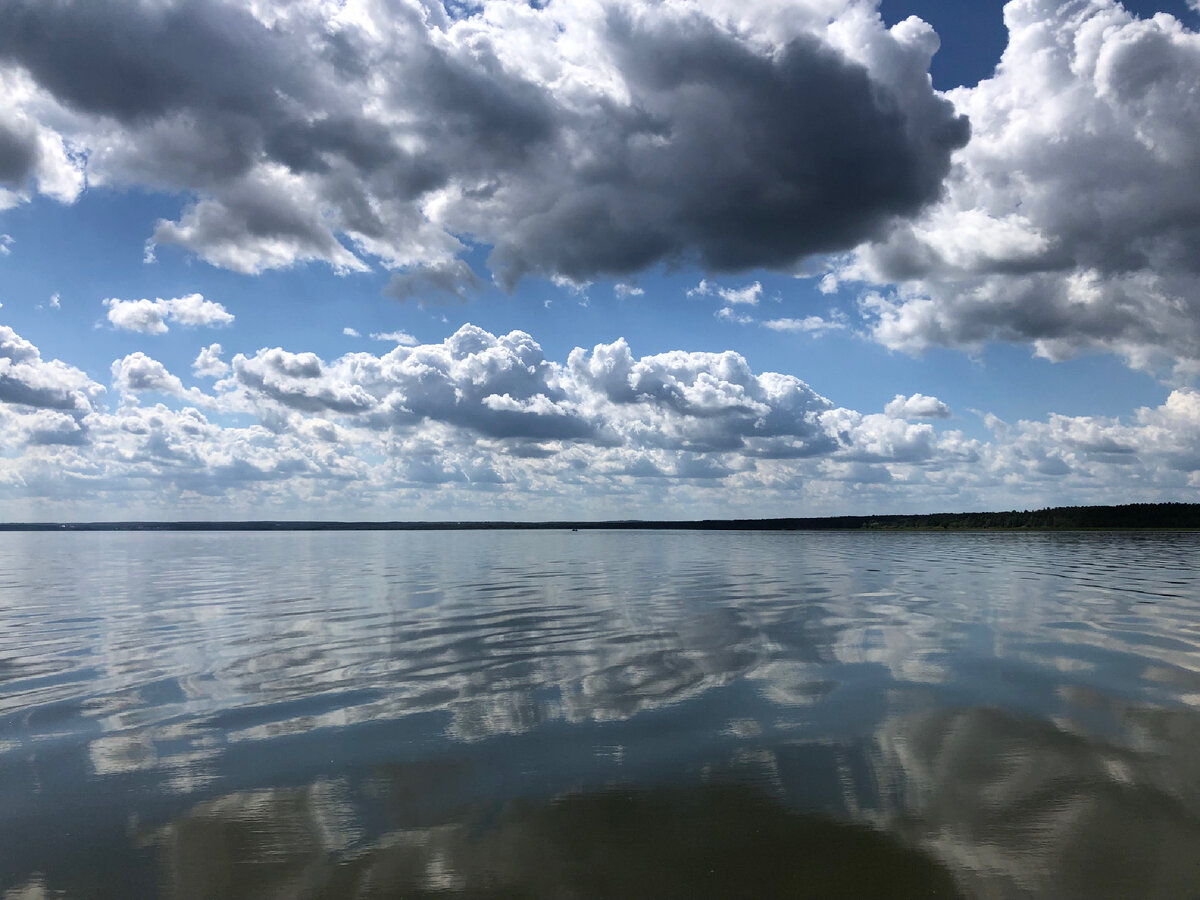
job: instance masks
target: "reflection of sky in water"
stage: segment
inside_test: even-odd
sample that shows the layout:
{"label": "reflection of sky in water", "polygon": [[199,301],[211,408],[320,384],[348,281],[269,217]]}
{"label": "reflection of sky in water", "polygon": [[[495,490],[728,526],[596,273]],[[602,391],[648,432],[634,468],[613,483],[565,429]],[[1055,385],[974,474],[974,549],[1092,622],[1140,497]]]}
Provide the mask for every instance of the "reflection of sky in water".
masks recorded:
{"label": "reflection of sky in water", "polygon": [[[103,863],[114,897],[144,881],[189,897],[178,870],[242,827],[255,832],[255,852],[278,860],[271,891],[295,877],[332,891],[339,873],[378,879],[398,866],[395,883],[430,891],[464,889],[488,864],[491,844],[547,826],[559,812],[511,807],[573,796],[571,810],[608,802],[602,788],[737,783],[783,805],[765,816],[812,811],[871,826],[947,865],[968,896],[1189,896],[1181,885],[1200,885],[1193,848],[1200,838],[1200,645],[1199,536],[1162,534],[859,534],[467,532],[263,534],[4,534],[0,540],[0,825],[19,836],[0,852],[0,886],[36,893],[82,883],[88,855]],[[504,811],[478,847],[462,828],[498,804]],[[668,808],[709,801],[671,793]],[[780,829],[815,828],[811,821],[778,820]],[[660,812],[662,795],[636,794]]]}

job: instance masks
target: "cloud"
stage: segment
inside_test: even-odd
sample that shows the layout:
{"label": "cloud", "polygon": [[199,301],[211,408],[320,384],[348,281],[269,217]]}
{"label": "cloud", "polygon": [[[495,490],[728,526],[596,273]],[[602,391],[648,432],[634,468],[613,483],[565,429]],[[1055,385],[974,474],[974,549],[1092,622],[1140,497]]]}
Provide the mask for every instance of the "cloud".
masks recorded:
{"label": "cloud", "polygon": [[145,299],[127,301],[114,298],[109,298],[102,301],[109,311],[107,317],[110,323],[117,328],[151,334],[162,334],[169,330],[165,322],[170,310],[167,303],[161,299],[152,301]]}
{"label": "cloud", "polygon": [[402,331],[397,331],[393,332],[374,332],[370,334],[371,339],[381,341],[393,342],[405,346],[412,346],[418,343],[416,339],[411,335]]}
{"label": "cloud", "polygon": [[40,409],[19,418],[18,429],[24,431],[23,443],[36,446],[79,445],[86,443],[88,432],[80,416],[49,409]]}
{"label": "cloud", "polygon": [[43,360],[38,349],[7,326],[0,325],[0,403],[35,409],[50,409],[83,415],[92,410],[94,401],[104,393],[104,388],[93,381],[81,370],[56,360]]}
{"label": "cloud", "polygon": [[818,424],[818,415],[832,405],[798,378],[772,373],[754,376],[744,358],[735,353],[693,353],[678,351],[635,359],[624,340],[608,345],[598,345],[590,352],[578,348],[569,355],[567,369],[575,392],[582,395],[585,406],[604,409],[606,427],[629,437],[636,435],[638,444],[694,452],[734,451],[751,456],[807,456],[831,449],[834,441]]}
{"label": "cloud", "polygon": [[[608,516],[754,516],[988,508],[1177,499],[1200,487],[1200,391],[1178,388],[1160,404],[1121,418],[1051,415],[1042,420],[1007,423],[985,415],[986,441],[916,418],[940,415],[946,407],[933,397],[899,395],[883,414],[838,407],[795,376],[753,370],[740,354],[685,351],[636,356],[624,339],[573,350],[563,362],[547,359],[533,336],[519,331],[498,335],[468,324],[439,342],[391,347],[381,354],[357,352],[326,360],[313,353],[270,348],[235,356],[226,371],[219,344],[201,350],[193,371],[218,380],[206,395],[142,352],[131,353],[112,364],[112,383],[124,401],[112,412],[97,404],[104,389],[64,362],[43,360],[37,348],[7,328],[0,328],[0,440],[11,450],[0,463],[0,499],[42,498],[42,516],[111,516],[113,508],[176,519],[182,510],[211,517],[395,517],[398,503],[414,518]],[[197,407],[218,412],[211,421]]]}
{"label": "cloud", "polygon": [[731,307],[723,307],[714,314],[716,318],[738,324],[753,324],[756,320],[751,316],[737,312]]}
{"label": "cloud", "polygon": [[356,338],[361,337],[360,333],[355,329],[347,326],[343,328],[343,335]]}
{"label": "cloud", "polygon": [[619,298],[623,299],[632,296],[644,296],[645,290],[637,286],[624,283],[618,283],[614,285],[614,294]]}
{"label": "cloud", "polygon": [[879,290],[863,307],[877,340],[890,347],[917,353],[934,344],[973,348],[993,340],[1031,342],[1040,356],[1055,360],[1094,350],[1117,352],[1138,368],[1178,367],[1184,375],[1200,367],[1200,271],[1195,250],[1200,237],[1200,102],[1193,87],[1200,78],[1200,36],[1166,13],[1142,21],[1108,0],[1065,4],[1052,0],[1019,0],[1004,7],[1010,42],[995,75],[972,88],[958,88],[947,95],[972,122],[972,141],[957,154],[944,198],[914,219],[896,222],[885,239],[861,245],[838,275],[900,288]]}
{"label": "cloud", "polygon": [[946,404],[934,397],[916,393],[908,397],[898,393],[885,407],[885,415],[900,419],[935,419],[950,418],[952,414],[950,409]]}
{"label": "cloud", "polygon": [[[37,192],[64,203],[71,203],[79,196],[85,181],[82,158],[55,129],[42,122],[42,118],[63,120],[61,107],[46,99],[26,73],[0,65],[0,96],[5,98],[0,107],[0,211],[27,201]],[[0,242],[2,251],[11,243],[10,239]]]}
{"label": "cloud", "polygon": [[[853,410],[838,408],[825,411],[821,424],[836,434],[847,449],[840,456],[839,462],[862,463],[884,463],[888,462],[925,463],[937,457],[940,447],[937,433],[928,423],[913,424],[885,415],[863,414]],[[855,467],[856,473],[869,470]]]}
{"label": "cloud", "polygon": [[578,279],[562,274],[556,274],[552,276],[551,281],[555,286],[571,292],[582,297],[582,305],[586,306],[588,301],[587,292],[592,285],[592,281],[587,279]]}
{"label": "cloud", "polygon": [[49,306],[53,309],[61,309],[61,298],[59,293],[55,292],[51,296],[49,300]]}
{"label": "cloud", "polygon": [[170,320],[187,327],[217,327],[231,324],[235,318],[219,303],[206,300],[198,292],[183,297],[166,300],[160,298],[152,301],[147,299],[127,300],[109,298],[102,301],[108,309],[107,319],[116,328],[150,334],[163,334],[169,330],[166,322]]}
{"label": "cloud", "polygon": [[[853,60],[824,33],[806,30],[812,20],[799,11],[790,34],[740,23],[757,41],[742,40],[719,13],[710,18],[694,8],[659,6],[636,9],[613,5],[602,23],[592,23],[593,36],[619,73],[620,85],[604,128],[587,122],[590,151],[599,159],[620,162],[597,170],[598,182],[582,193],[566,172],[550,170],[541,190],[524,192],[524,206],[534,200],[542,215],[513,217],[495,243],[492,260],[503,284],[523,273],[556,271],[578,279],[596,274],[634,272],[657,261],[689,257],[714,270],[789,266],[806,256],[853,243],[852,234],[870,234],[895,215],[911,215],[937,195],[952,150],[966,141],[967,128],[933,92],[873,79],[872,60]],[[862,29],[860,46],[888,44],[888,52],[913,63],[932,51],[931,37],[885,32],[874,15],[857,20],[851,7],[835,28]]]}
{"label": "cloud", "polygon": [[1162,406],[1140,408],[1130,420],[1091,416],[1071,417],[1053,414],[1044,421],[1021,421],[1012,426],[991,417],[987,423],[998,439],[994,465],[999,469],[1027,472],[1053,481],[1071,478],[1085,484],[1092,482],[1092,502],[1101,502],[1105,491],[1118,492],[1138,483],[1156,485],[1159,491],[1180,490],[1190,492],[1200,485],[1200,421],[1200,393],[1191,388],[1172,391]]}
{"label": "cloud", "polygon": [[[555,457],[573,448],[627,448],[633,452],[735,453],[764,458],[800,457],[834,449],[837,439],[821,427],[817,418],[830,404],[798,379],[774,374],[755,376],[739,354],[672,353],[636,359],[624,341],[573,351],[565,367],[546,360],[539,345],[523,331],[497,336],[468,324],[439,344],[396,347],[381,356],[355,352],[328,363],[311,353],[297,354],[277,348],[234,357],[232,367],[240,409],[264,419],[285,420],[293,414],[334,418],[343,424],[378,433],[415,436],[440,427],[504,443],[507,452]],[[688,471],[722,472],[724,467],[693,460]]]}
{"label": "cloud", "polygon": [[728,304],[739,305],[758,305],[762,292],[762,286],[760,282],[756,281],[741,288],[727,288],[711,283],[706,279],[702,279],[696,287],[687,291],[687,297],[716,295]]}
{"label": "cloud", "polygon": [[200,351],[192,365],[192,370],[196,375],[205,377],[218,378],[229,372],[229,365],[220,358],[223,351],[221,344],[213,343]]}
{"label": "cloud", "polygon": [[328,365],[312,354],[293,354],[278,348],[260,351],[251,358],[240,354],[233,359],[234,376],[253,402],[268,401],[290,411],[357,415],[363,426],[378,430],[410,431],[430,423],[440,423],[497,438],[536,439],[569,439],[589,435],[591,426],[566,400],[553,366],[546,362],[539,346],[521,331],[498,337],[468,324],[440,344],[396,347],[381,357],[352,353]]}
{"label": "cloud", "polygon": [[357,413],[373,408],[377,402],[360,384],[346,383],[327,375],[322,361],[313,353],[292,353],[279,348],[261,350],[251,358],[239,353],[232,360],[233,376],[242,386],[255,394],[287,407],[309,412],[327,411],[345,413]]}
{"label": "cloud", "polygon": [[393,273],[383,292],[402,301],[415,297],[423,304],[447,298],[463,301],[482,287],[482,283],[468,265],[463,260],[452,260],[428,265],[419,265],[403,271]]}
{"label": "cloud", "polygon": [[30,123],[24,122],[19,124],[0,121],[0,184],[10,187],[20,187],[32,173],[38,158],[37,136]]}
{"label": "cloud", "polygon": [[790,318],[777,318],[761,322],[764,327],[774,331],[808,333],[817,336],[830,331],[842,330],[846,328],[846,324],[842,319],[835,317],[828,319],[813,315],[802,319]]}
{"label": "cloud", "polygon": [[179,378],[169,373],[162,363],[149,357],[139,350],[113,362],[111,369],[113,385],[124,394],[132,394],[151,391],[180,396],[185,395],[186,391]]}
{"label": "cloud", "polygon": [[9,234],[0,234],[0,256],[6,256],[11,255],[11,247],[15,241]]}
{"label": "cloud", "polygon": [[158,393],[181,399],[198,406],[217,406],[218,402],[195,387],[187,388],[178,377],[169,372],[163,364],[140,351],[137,351],[111,363],[112,382],[121,394],[125,405],[137,405],[140,393]]}
{"label": "cloud", "polygon": [[659,262],[696,261],[714,270],[792,267],[806,256],[845,249],[882,233],[895,217],[913,217],[939,196],[954,151],[968,139],[967,122],[928,84],[927,68],[938,39],[914,18],[888,30],[870,4],[838,0],[675,5],[616,0],[594,5],[481,3],[451,18],[439,3],[248,2],[101,4],[8,0],[0,5],[0,76],[9,88],[0,135],[0,177],[16,203],[39,191],[70,202],[86,184],[146,187],[190,197],[177,216],[152,224],[151,246],[180,245],[213,264],[249,274],[316,260],[348,273],[379,264],[396,272],[388,292],[400,297],[465,296],[480,284],[461,256],[474,245],[489,247],[492,277],[507,289],[527,275],[587,280],[632,274]]}
{"label": "cloud", "polygon": [[188,327],[214,327],[231,325],[235,318],[219,303],[206,300],[198,292],[186,296],[166,301],[169,311],[168,315],[171,320]]}
{"label": "cloud", "polygon": [[722,299],[729,303],[737,305],[758,305],[762,292],[762,285],[757,281],[739,290],[723,289],[718,292]]}
{"label": "cloud", "polygon": [[151,239],[155,245],[176,244],[185,247],[212,264],[244,274],[252,274],[314,260],[325,261],[338,273],[367,271],[368,267],[340,243],[329,227],[322,198],[310,180],[289,170],[285,165],[265,163],[220,187],[220,200],[205,198],[187,207],[178,221],[158,220]]}

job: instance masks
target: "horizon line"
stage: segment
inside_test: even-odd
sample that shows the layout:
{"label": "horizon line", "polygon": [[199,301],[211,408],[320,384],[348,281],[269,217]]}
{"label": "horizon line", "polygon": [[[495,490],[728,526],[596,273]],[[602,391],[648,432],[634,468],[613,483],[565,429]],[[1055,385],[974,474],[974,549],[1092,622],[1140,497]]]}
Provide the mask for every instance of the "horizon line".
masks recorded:
{"label": "horizon line", "polygon": [[[655,529],[697,530],[701,529],[796,530],[849,530],[875,524],[883,526],[944,520],[942,526],[973,517],[996,518],[1018,516],[1031,517],[1059,513],[1127,513],[1148,508],[1181,511],[1188,507],[1200,517],[1200,503],[1164,501],[1105,505],[1042,507],[1037,509],[922,513],[852,514],[825,516],[792,516],[753,518],[555,520],[352,520],[298,519],[189,520],[125,520],[26,522],[0,522],[0,531],[130,531],[153,530],[177,531],[454,530]],[[1123,527],[1119,524],[1094,524],[1077,527]],[[1056,527],[1055,525],[1010,525],[1006,527]],[[1172,527],[1142,524],[1134,527]]]}

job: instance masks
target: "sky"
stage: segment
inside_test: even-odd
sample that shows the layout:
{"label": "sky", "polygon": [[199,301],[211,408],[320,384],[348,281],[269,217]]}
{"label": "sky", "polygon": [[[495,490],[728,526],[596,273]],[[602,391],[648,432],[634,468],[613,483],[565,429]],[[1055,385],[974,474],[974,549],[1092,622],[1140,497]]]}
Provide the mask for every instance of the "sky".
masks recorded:
{"label": "sky", "polygon": [[933,0],[485,0],[199,0],[0,0],[0,521],[311,519],[317,520],[674,519],[1025,509],[1056,505],[1200,499],[1200,0],[949,2]]}

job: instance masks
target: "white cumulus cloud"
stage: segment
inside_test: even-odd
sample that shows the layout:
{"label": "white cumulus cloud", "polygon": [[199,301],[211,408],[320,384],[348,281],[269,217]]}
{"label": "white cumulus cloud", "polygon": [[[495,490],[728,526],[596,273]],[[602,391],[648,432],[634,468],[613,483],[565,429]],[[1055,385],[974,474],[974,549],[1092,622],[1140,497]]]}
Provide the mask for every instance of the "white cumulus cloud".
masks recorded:
{"label": "white cumulus cloud", "polygon": [[169,372],[165,365],[139,350],[111,363],[112,384],[121,394],[125,404],[136,405],[139,401],[139,395],[147,392],[164,394],[182,399],[199,406],[215,406],[216,401],[195,387],[185,387],[179,377]]}
{"label": "white cumulus cloud", "polygon": [[154,391],[181,396],[185,394],[185,389],[179,378],[171,374],[162,363],[149,357],[140,350],[112,363],[111,370],[113,383],[122,393],[133,394],[148,391]]}
{"label": "white cumulus cloud", "polygon": [[107,319],[116,328],[150,334],[162,334],[169,330],[166,324],[168,310],[167,301],[142,299],[127,301],[109,297],[102,302],[108,308]]}
{"label": "white cumulus cloud", "polygon": [[168,320],[189,327],[216,327],[230,325],[234,320],[234,316],[228,312],[222,304],[204,299],[202,295],[194,293],[179,298],[125,300],[110,298],[104,300],[108,321],[116,328],[150,334],[162,334],[168,331]]}
{"label": "white cumulus cloud", "polygon": [[709,282],[707,279],[702,279],[695,287],[687,291],[688,297],[714,295],[720,297],[726,303],[736,305],[758,305],[762,294],[762,286],[760,282],[756,281],[740,288],[730,288]]}
{"label": "white cumulus cloud", "polygon": [[952,414],[950,409],[946,404],[934,397],[919,393],[915,393],[907,397],[902,394],[897,394],[885,407],[885,414],[892,417],[902,419],[934,419],[949,418]]}
{"label": "white cumulus cloud", "polygon": [[[754,516],[990,508],[1175,499],[1200,487],[1200,390],[1177,388],[1161,403],[1122,417],[1050,415],[1041,420],[1007,423],[986,415],[987,439],[971,438],[937,420],[945,405],[927,395],[899,395],[882,414],[839,407],[793,375],[755,371],[738,352],[675,351],[637,357],[624,339],[573,350],[565,361],[548,360],[533,336],[517,330],[500,336],[467,324],[441,341],[324,359],[312,352],[270,348],[239,355],[209,395],[187,384],[157,360],[137,351],[112,363],[112,383],[124,401],[112,412],[98,404],[104,390],[66,362],[43,360],[36,346],[0,326],[0,441],[10,450],[0,462],[0,500],[38,498],[43,516],[96,515],[134,508],[155,515],[354,517],[394,515],[398,503],[414,518],[628,516]],[[197,375],[222,372],[220,346],[212,345],[198,357]]]}
{"label": "white cumulus cloud", "polygon": [[1010,42],[993,77],[947,95],[971,121],[971,142],[957,153],[943,200],[912,220],[896,223],[885,240],[862,245],[838,274],[883,285],[864,309],[876,338],[889,347],[916,352],[937,344],[971,348],[992,340],[1030,342],[1041,356],[1057,361],[1087,350],[1114,351],[1139,368],[1193,371],[1200,365],[1200,276],[1195,255],[1200,235],[1200,101],[1200,36],[1166,13],[1140,20],[1111,0],[1062,3],[1057,0],[1015,0],[1004,7]]}
{"label": "white cumulus cloud", "polygon": [[94,403],[104,392],[104,388],[90,379],[83,371],[58,360],[44,360],[37,347],[7,326],[0,325],[0,403],[35,409],[53,409],[83,415],[91,411]]}
{"label": "white cumulus cloud", "polygon": [[229,365],[221,359],[223,349],[220,343],[213,343],[200,351],[192,365],[192,370],[196,375],[215,378],[225,375],[229,370]]}

